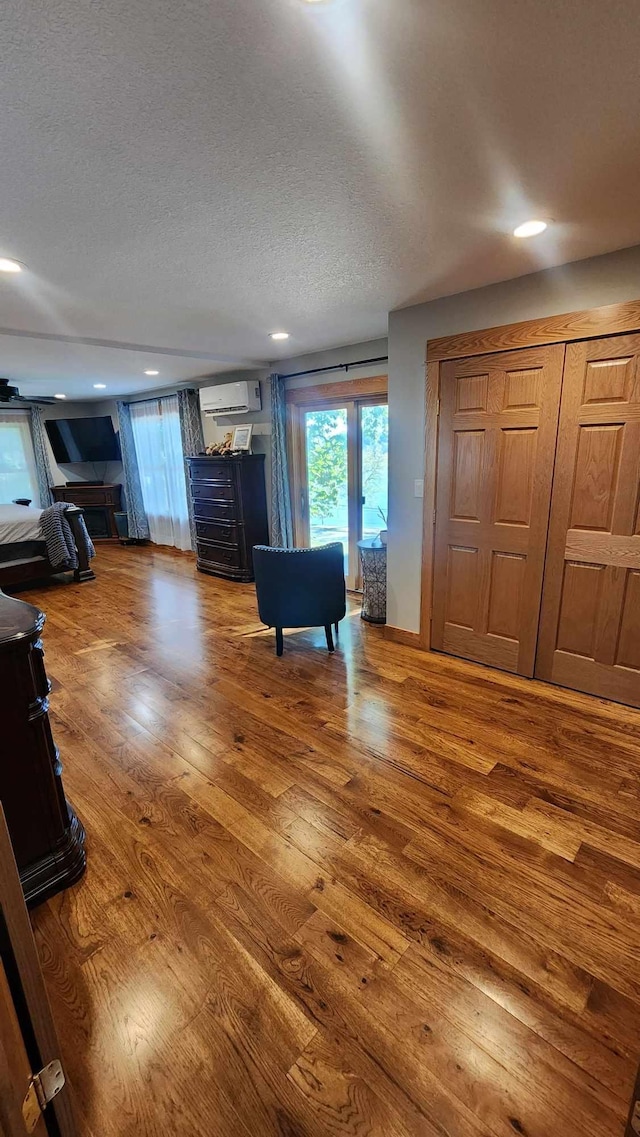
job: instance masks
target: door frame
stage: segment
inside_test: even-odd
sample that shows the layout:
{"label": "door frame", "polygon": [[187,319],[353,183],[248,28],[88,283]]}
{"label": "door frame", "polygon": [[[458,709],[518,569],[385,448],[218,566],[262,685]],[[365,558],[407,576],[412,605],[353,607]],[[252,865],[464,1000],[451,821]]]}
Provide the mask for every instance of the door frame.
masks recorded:
{"label": "door frame", "polygon": [[359,426],[361,406],[388,402],[388,375],[370,377],[288,389],[286,393],[288,453],[291,476],[292,513],[295,545],[304,547],[309,544],[309,519],[306,507],[306,451],[304,419],[306,411],[337,409],[347,404],[348,474],[348,490],[349,558],[350,574],[347,586],[354,590],[360,587],[360,570],[357,545],[358,518],[361,474],[360,431]]}
{"label": "door frame", "polygon": [[[23,894],[3,811],[0,804],[0,907],[8,940],[3,966],[10,965],[12,994],[21,1010],[18,1016],[23,1033],[27,1030],[33,1052],[29,1057],[36,1069],[62,1057],[60,1046],[45,986],[36,946]],[[60,1137],[79,1137],[81,1132],[70,1085],[67,1083],[59,1096],[54,1098],[47,1109],[55,1118]],[[49,1133],[49,1127],[45,1121],[44,1126]],[[22,1124],[21,1131],[27,1132]]]}
{"label": "door frame", "polygon": [[[559,343],[566,343],[640,331],[640,299],[566,314],[546,317],[428,340],[426,346],[426,377],[425,448],[420,630],[414,645],[431,652],[431,626],[433,597],[438,443],[439,427],[441,364],[447,360]],[[386,628],[388,638],[394,639],[394,629]]]}

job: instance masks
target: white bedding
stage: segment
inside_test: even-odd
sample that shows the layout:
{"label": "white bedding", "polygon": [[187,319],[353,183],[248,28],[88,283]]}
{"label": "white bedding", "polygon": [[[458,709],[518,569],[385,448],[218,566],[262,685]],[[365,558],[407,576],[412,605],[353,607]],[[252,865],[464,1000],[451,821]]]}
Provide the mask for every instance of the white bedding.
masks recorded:
{"label": "white bedding", "polygon": [[13,504],[0,504],[0,544],[4,544],[34,541],[43,541],[43,536],[40,521],[42,510]]}

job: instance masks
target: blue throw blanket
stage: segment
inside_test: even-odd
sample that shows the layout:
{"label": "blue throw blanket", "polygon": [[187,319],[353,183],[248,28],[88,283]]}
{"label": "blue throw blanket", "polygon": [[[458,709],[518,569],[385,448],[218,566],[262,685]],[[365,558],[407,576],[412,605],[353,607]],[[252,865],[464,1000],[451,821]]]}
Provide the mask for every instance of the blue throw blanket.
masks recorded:
{"label": "blue throw blanket", "polygon": [[[76,569],[78,565],[78,556],[74,534],[70,524],[65,514],[67,510],[77,508],[70,503],[58,502],[42,511],[40,519],[44,539],[46,545],[48,558],[53,568],[66,569]],[[85,525],[84,517],[80,517],[80,532],[89,560],[95,556],[95,550]]]}

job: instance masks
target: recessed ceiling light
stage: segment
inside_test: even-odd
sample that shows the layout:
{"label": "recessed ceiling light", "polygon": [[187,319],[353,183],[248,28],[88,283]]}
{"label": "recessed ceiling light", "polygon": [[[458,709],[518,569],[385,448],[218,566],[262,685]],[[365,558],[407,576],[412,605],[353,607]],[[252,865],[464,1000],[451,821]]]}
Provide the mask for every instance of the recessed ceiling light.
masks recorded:
{"label": "recessed ceiling light", "polygon": [[281,331],[277,332],[270,333],[270,338],[275,341],[287,340],[289,337],[289,333]]}
{"label": "recessed ceiling light", "polygon": [[106,388],[106,384],[102,383],[94,383],[93,385],[94,389],[104,389]]}
{"label": "recessed ceiling light", "polygon": [[148,376],[156,376],[160,373],[159,372],[158,370],[149,369],[145,370],[144,374]]}
{"label": "recessed ceiling light", "polygon": [[60,399],[65,399],[66,395],[62,393],[56,393],[53,398]]}
{"label": "recessed ceiling light", "polygon": [[541,234],[547,227],[547,222],[540,220],[530,220],[521,224],[514,229],[513,235],[518,238],[526,238]]}
{"label": "recessed ceiling light", "polygon": [[0,271],[10,273],[18,273],[22,271],[22,265],[16,261],[8,258],[0,257]]}

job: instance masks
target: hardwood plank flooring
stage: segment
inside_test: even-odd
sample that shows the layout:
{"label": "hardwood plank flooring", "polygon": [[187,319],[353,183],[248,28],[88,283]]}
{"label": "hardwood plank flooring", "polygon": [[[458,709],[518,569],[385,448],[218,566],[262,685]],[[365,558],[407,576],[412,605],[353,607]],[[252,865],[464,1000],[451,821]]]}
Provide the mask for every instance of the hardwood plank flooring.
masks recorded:
{"label": "hardwood plank flooring", "polygon": [[193,557],[156,548],[99,548],[96,581],[82,586],[47,585],[20,595],[43,606],[53,729],[62,754],[66,790],[88,830],[88,869],[80,883],[32,913],[36,936],[68,1070],[88,1129],[104,1137],[419,1137],[621,1137],[640,1053],[640,712],[391,642],[350,608],[335,655],[325,652],[323,629],[287,633],[282,660],[258,621],[253,588],[196,574]]}

